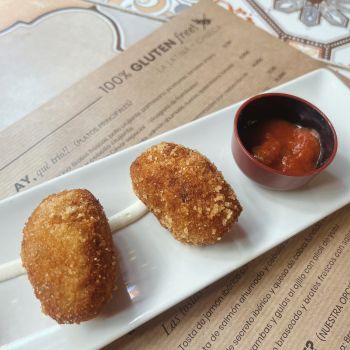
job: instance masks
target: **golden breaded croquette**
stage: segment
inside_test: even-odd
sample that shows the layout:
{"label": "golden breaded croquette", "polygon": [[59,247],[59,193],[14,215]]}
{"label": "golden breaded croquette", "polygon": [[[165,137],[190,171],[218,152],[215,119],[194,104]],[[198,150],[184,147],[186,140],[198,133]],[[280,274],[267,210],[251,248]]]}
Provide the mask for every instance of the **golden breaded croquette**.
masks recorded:
{"label": "golden breaded croquette", "polygon": [[41,301],[42,311],[60,323],[77,323],[94,318],[111,298],[116,281],[116,257],[114,252],[111,232],[103,209],[99,202],[88,190],[82,189],[68,190],[49,196],[41,202],[31,215],[23,230],[23,238],[21,250],[22,261],[35,292],[36,297]]}
{"label": "golden breaded croquette", "polygon": [[148,149],[139,156],[131,165],[130,172],[134,191],[139,198],[154,214],[163,226],[169,230],[177,240],[194,245],[204,245],[213,244],[220,240],[230,229],[238,217],[242,209],[233,190],[213,164],[204,156],[198,152],[173,143],[167,143],[163,142]]}

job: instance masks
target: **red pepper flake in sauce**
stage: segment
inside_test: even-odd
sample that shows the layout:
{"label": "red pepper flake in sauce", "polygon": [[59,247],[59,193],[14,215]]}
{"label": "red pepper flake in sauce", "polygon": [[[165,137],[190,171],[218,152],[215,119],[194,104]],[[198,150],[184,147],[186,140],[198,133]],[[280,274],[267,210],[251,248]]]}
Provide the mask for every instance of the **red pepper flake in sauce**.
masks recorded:
{"label": "red pepper flake in sauce", "polygon": [[315,169],[316,168],[321,149],[318,134],[313,129],[301,127],[284,120],[274,119],[270,119],[257,124],[251,128],[250,132],[251,152],[255,158],[264,164],[287,175],[303,175]]}

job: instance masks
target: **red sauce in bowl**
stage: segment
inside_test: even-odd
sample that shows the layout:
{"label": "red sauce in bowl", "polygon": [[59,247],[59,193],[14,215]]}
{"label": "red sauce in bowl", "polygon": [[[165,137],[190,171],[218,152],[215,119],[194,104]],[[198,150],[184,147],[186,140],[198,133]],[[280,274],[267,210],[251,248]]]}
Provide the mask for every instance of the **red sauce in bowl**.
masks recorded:
{"label": "red sauce in bowl", "polygon": [[256,124],[252,126],[249,133],[250,149],[253,156],[262,163],[287,175],[303,175],[315,169],[316,169],[321,149],[319,138],[317,134],[313,129],[301,127],[284,120],[276,119],[271,119]]}

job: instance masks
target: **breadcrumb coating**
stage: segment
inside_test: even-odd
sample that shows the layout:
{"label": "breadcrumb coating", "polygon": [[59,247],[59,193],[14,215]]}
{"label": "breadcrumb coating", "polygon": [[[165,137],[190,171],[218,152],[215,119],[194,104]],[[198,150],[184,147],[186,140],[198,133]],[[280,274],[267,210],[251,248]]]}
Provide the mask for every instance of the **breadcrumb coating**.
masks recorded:
{"label": "breadcrumb coating", "polygon": [[29,218],[24,228],[21,255],[22,261],[35,292],[36,297],[40,300],[43,312],[53,318],[59,323],[78,323],[95,317],[110,299],[116,282],[116,261],[110,228],[102,207],[97,199],[88,191],[83,189],[65,191],[51,195],[42,201]]}
{"label": "breadcrumb coating", "polygon": [[233,190],[213,164],[204,156],[198,152],[177,144],[164,142],[146,149],[131,165],[130,172],[134,191],[139,198],[153,213],[164,227],[168,229],[177,240],[194,245],[204,245],[213,244],[220,240],[229,231],[241,212],[242,208]]}

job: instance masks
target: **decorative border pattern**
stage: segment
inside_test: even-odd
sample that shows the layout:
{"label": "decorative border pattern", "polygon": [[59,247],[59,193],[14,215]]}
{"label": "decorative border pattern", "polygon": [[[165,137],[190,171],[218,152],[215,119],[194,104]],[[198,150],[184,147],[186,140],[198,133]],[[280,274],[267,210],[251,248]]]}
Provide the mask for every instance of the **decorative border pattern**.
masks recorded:
{"label": "decorative border pattern", "polygon": [[301,44],[315,47],[319,52],[319,57],[325,59],[330,60],[331,58],[332,50],[339,47],[350,43],[350,36],[346,36],[340,39],[326,43],[322,43],[314,40],[307,39],[286,33],[264,10],[255,0],[245,0],[259,15],[276,33],[281,40],[295,42]]}
{"label": "decorative border pattern", "polygon": [[17,21],[6,28],[0,31],[0,36],[5,35],[9,32],[16,29],[18,26],[22,26],[31,27],[36,25],[36,24],[50,16],[62,13],[77,11],[78,12],[92,12],[104,19],[112,28],[115,37],[114,42],[114,50],[119,51],[124,51],[124,48],[122,46],[122,35],[117,23],[116,23],[103,13],[98,10],[97,6],[92,6],[88,8],[73,7],[69,7],[62,9],[52,10],[40,15],[31,21],[27,22],[23,21]]}

